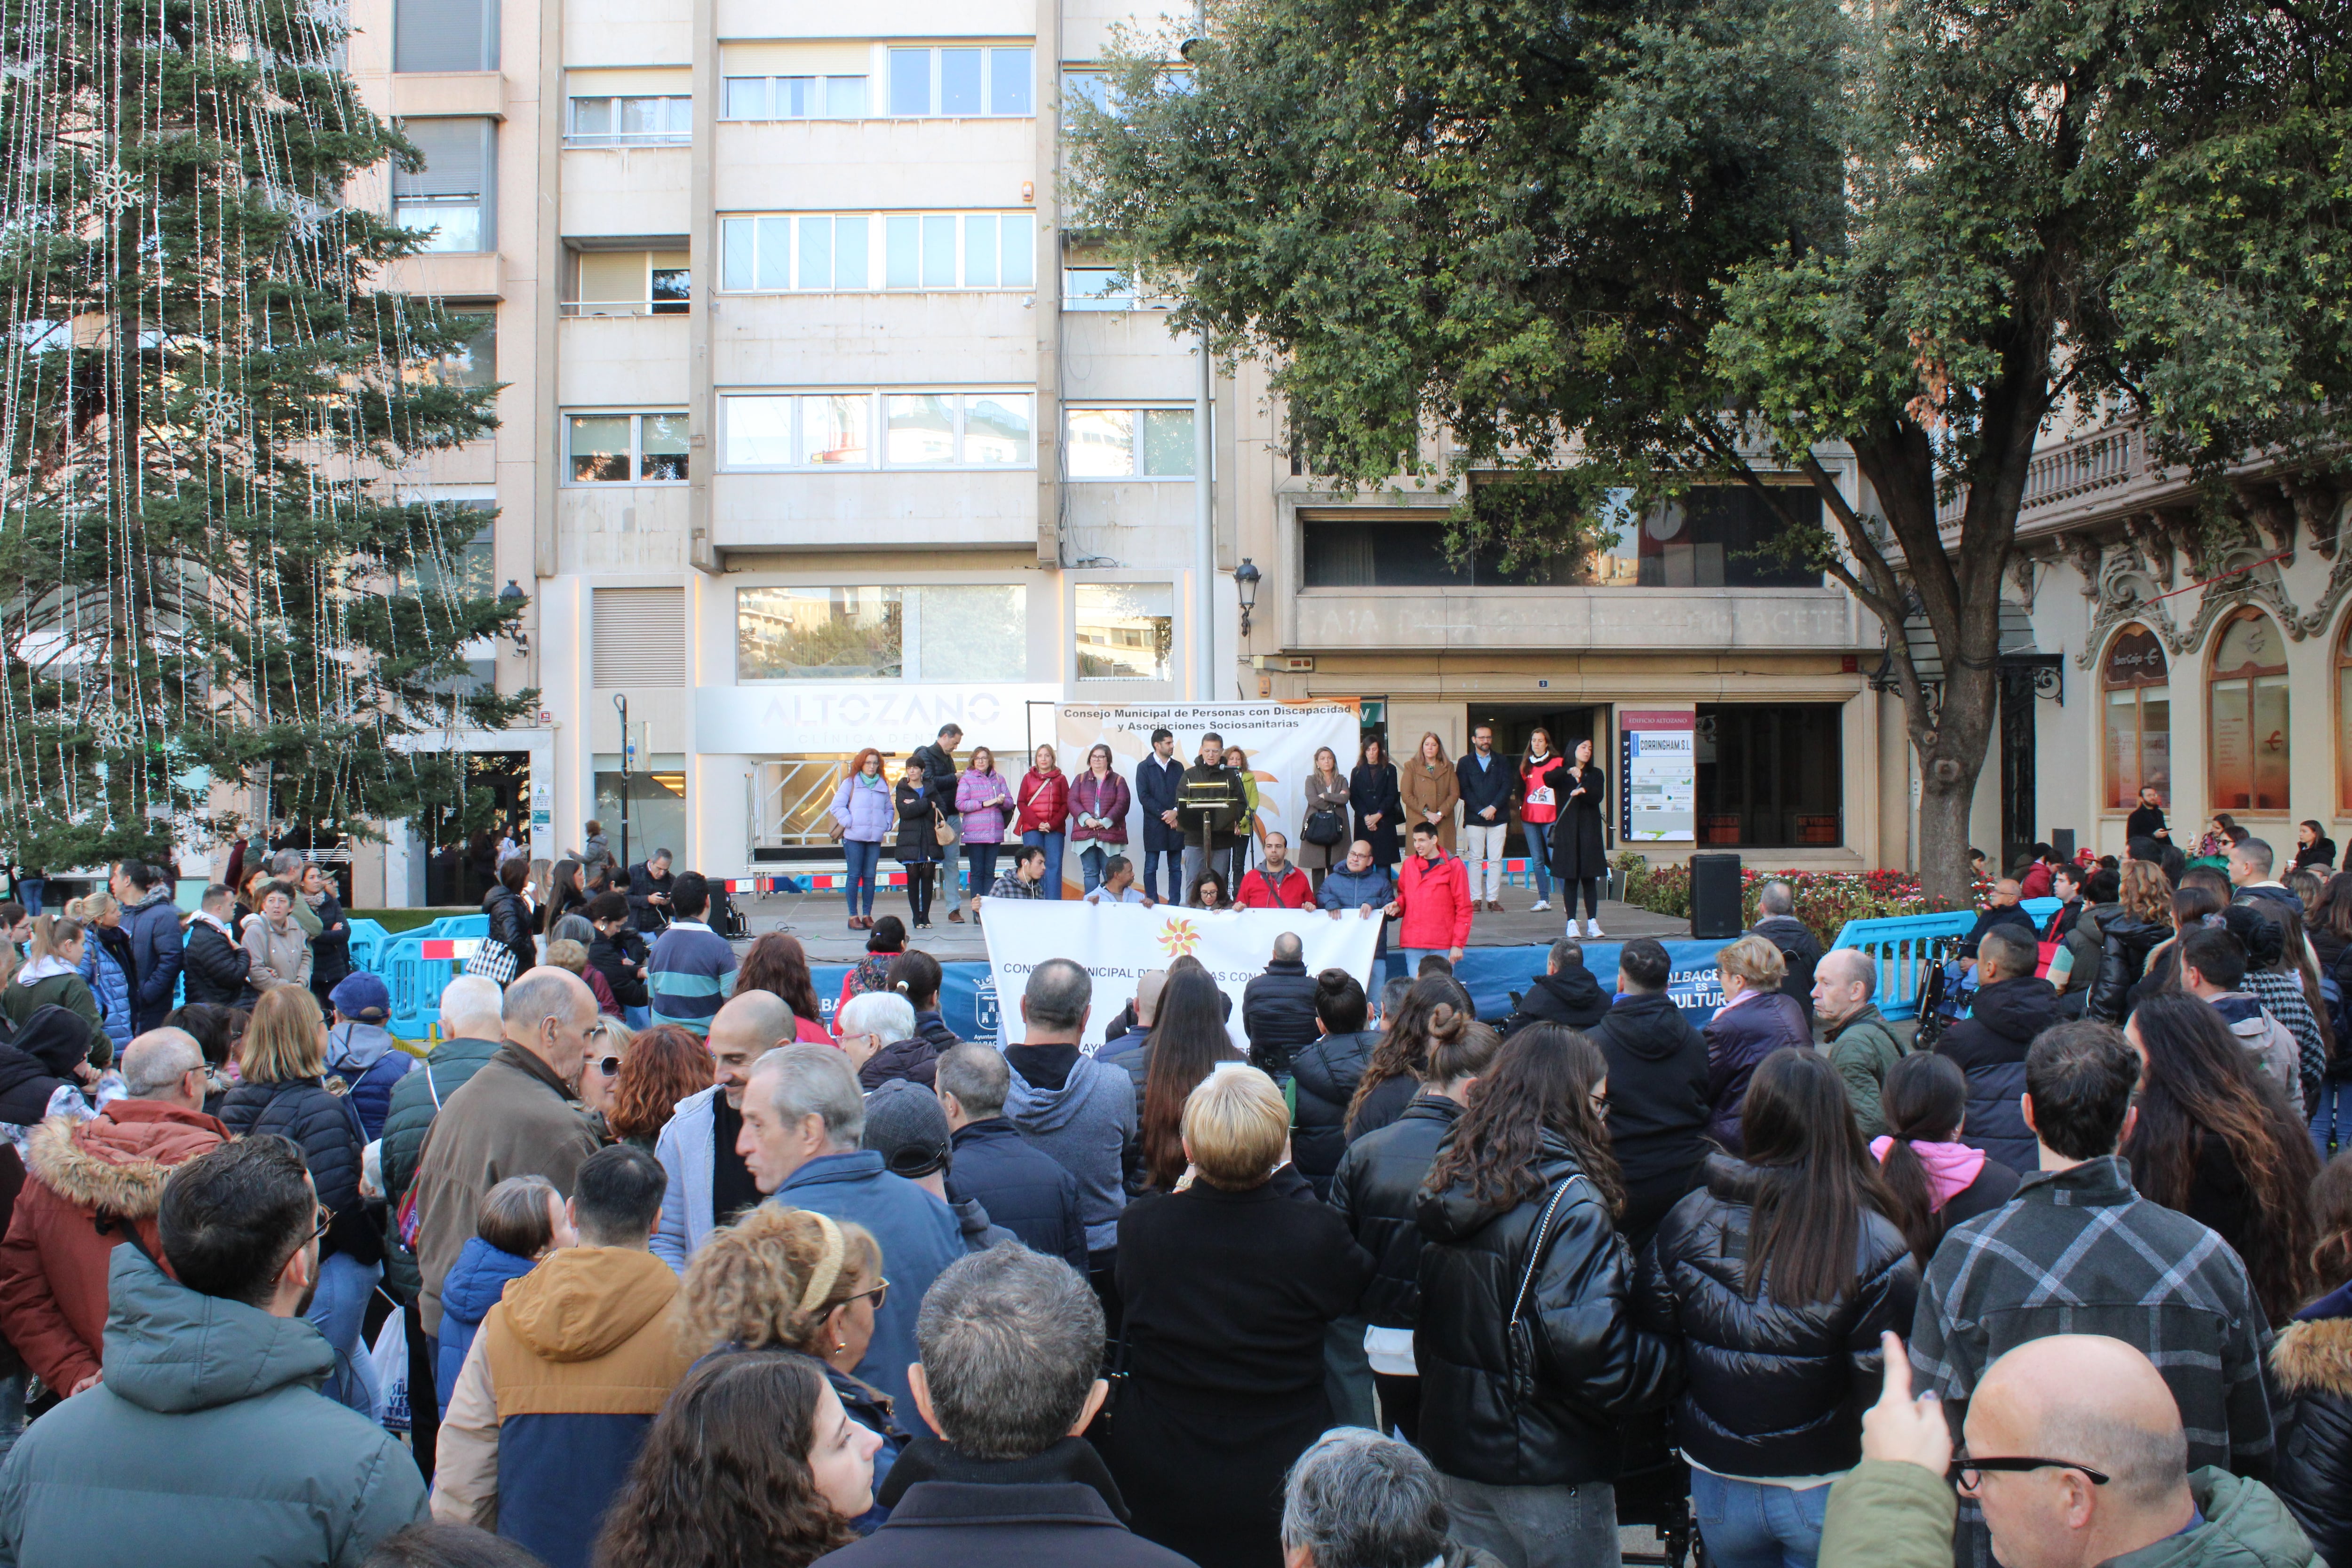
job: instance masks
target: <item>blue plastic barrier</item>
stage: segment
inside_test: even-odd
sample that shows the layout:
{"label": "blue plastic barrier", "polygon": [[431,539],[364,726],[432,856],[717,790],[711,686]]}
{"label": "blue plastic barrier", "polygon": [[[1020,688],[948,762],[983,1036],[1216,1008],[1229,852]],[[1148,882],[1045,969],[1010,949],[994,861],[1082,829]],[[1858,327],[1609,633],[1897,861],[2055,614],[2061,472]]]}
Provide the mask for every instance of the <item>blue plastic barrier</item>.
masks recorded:
{"label": "blue plastic barrier", "polygon": [[438,1020],[437,1001],[448,980],[463,971],[464,959],[451,957],[425,958],[424,943],[461,938],[482,939],[488,935],[488,916],[479,913],[441,918],[423,927],[385,938],[377,951],[379,963],[375,972],[384,980],[392,998],[391,1032],[398,1038],[413,1041],[428,1039]]}
{"label": "blue plastic barrier", "polygon": [[349,961],[355,971],[364,971],[381,975],[383,971],[382,957],[384,947],[392,939],[392,934],[378,921],[372,919],[359,918],[347,921],[350,931]]}
{"label": "blue plastic barrier", "polygon": [[[1934,946],[1944,938],[1963,936],[1976,924],[1976,910],[1953,911],[1848,921],[1841,930],[1831,948],[1861,950],[1870,956],[1876,967],[1875,1001],[1883,1016],[1894,1020],[1916,1017],[1919,992]],[[2040,929],[2061,905],[2055,897],[2023,900],[2021,905]]]}

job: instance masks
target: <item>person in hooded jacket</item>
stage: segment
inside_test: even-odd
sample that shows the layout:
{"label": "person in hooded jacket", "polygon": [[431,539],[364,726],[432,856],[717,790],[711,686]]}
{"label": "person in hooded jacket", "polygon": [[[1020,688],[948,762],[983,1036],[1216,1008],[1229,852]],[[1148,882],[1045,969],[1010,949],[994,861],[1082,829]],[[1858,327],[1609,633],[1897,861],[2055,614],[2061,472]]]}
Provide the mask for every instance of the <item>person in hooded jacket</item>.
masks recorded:
{"label": "person in hooded jacket", "polygon": [[1703,1028],[1710,1063],[1708,1133],[1723,1149],[1736,1153],[1740,1150],[1739,1109],[1750,1078],[1765,1058],[1780,1047],[1811,1048],[1811,1023],[1796,1001],[1780,991],[1786,966],[1780,949],[1766,938],[1749,932],[1724,948],[1717,955],[1724,1002]]}
{"label": "person in hooded jacket", "polygon": [[35,916],[27,959],[5,982],[0,1009],[9,1023],[22,1029],[37,1013],[49,1006],[62,1007],[81,1020],[86,1031],[90,1062],[101,1067],[111,1060],[112,1042],[105,1031],[98,1001],[79,971],[86,943],[84,929],[79,921],[61,916]]}
{"label": "person in hooded jacket", "polygon": [[117,867],[112,889],[123,907],[123,928],[129,935],[132,955],[131,976],[134,984],[133,1026],[135,1034],[159,1026],[172,1009],[184,960],[184,943],[180,915],[174,900],[175,879],[168,868],[125,861]]}
{"label": "person in hooded jacket", "polygon": [[483,1196],[475,1237],[468,1238],[442,1286],[443,1310],[435,1352],[436,1409],[447,1410],[460,1372],[484,1317],[501,1298],[508,1283],[529,1274],[550,1251],[579,1244],[563,1199],[545,1176],[525,1175],[502,1179]]}
{"label": "person in hooded jacket", "polygon": [[1366,1062],[1346,1110],[1344,1127],[1349,1142],[1394,1121],[1416,1094],[1424,1075],[1428,1051],[1440,1039],[1452,1038],[1476,1017],[1468,992],[1449,973],[1430,973],[1415,978],[1397,1007],[1384,1010],[1383,1028]]}
{"label": "person in hooded jacket", "polygon": [[1361,1303],[1365,1348],[1378,1396],[1382,1429],[1400,1431],[1409,1442],[1418,1442],[1419,1384],[1412,1338],[1419,1318],[1419,1260],[1428,1244],[1416,1221],[1420,1189],[1443,1144],[1465,1110],[1476,1080],[1489,1068],[1502,1043],[1496,1029],[1473,1024],[1459,1035],[1431,1047],[1420,1092],[1397,1120],[1349,1145],[1329,1182],[1328,1201],[1347,1222],[1357,1244],[1374,1258],[1375,1269]]}
{"label": "person in hooded jacket", "polygon": [[1966,1077],[1951,1060],[1928,1051],[1905,1057],[1888,1071],[1880,1101],[1887,1131],[1870,1141],[1894,1205],[1886,1212],[1910,1242],[1915,1259],[1925,1270],[1949,1228],[2000,1207],[2017,1194],[2021,1177],[2007,1166],[1958,1140],[1965,1122],[1969,1089]]}
{"label": "person in hooded jacket", "polygon": [[425,1489],[417,1467],[398,1439],[369,1417],[320,1397],[317,1389],[334,1366],[333,1352],[302,1319],[299,1303],[316,1278],[318,1200],[295,1144],[266,1134],[233,1141],[181,1163],[164,1184],[155,1224],[161,1246],[119,1245],[110,1253],[105,1378],[35,1422],[0,1468],[0,1563],[105,1568],[246,1568],[263,1563],[296,1568],[347,1568],[365,1562],[378,1542],[425,1516]]}
{"label": "person in hooded jacket", "polygon": [[52,1005],[38,1009],[19,1025],[11,1039],[0,1043],[0,1127],[30,1127],[48,1117],[58,1090],[79,1082],[92,1082],[100,1076],[88,1060],[92,1040],[87,1021],[68,1008]]}
{"label": "person in hooded jacket", "polygon": [[331,1000],[333,1016],[327,1050],[327,1071],[342,1079],[352,1106],[357,1110],[367,1142],[381,1138],[394,1087],[417,1065],[417,1059],[400,1047],[386,1026],[391,1007],[389,990],[379,977],[363,971],[349,973],[334,989]]}
{"label": "person in hooded jacket", "polygon": [[95,893],[68,904],[68,913],[82,921],[85,932],[79,971],[98,1003],[103,1028],[118,1058],[133,1035],[133,985],[131,978],[132,963],[129,937],[121,928],[121,907],[106,893]]}
{"label": "person in hooded jacket", "polygon": [[1610,1013],[1612,1000],[1585,964],[1582,944],[1573,938],[1564,938],[1551,944],[1546,974],[1536,978],[1526,994],[1516,998],[1513,1011],[1496,1027],[1505,1038],[1531,1024],[1546,1021],[1580,1031],[1590,1030]]}
{"label": "person in hooded jacket", "polygon": [[1101,1063],[1080,1049],[1091,1007],[1091,976],[1073,961],[1054,958],[1032,970],[1020,1004],[1027,1035],[1022,1044],[1006,1046],[1003,1053],[1013,1076],[1003,1113],[1029,1142],[1060,1163],[1077,1181],[1089,1254],[1088,1273],[1099,1294],[1112,1295],[1119,1219],[1130,1193],[1141,1190],[1137,1097],[1131,1078],[1117,1066]]}
{"label": "person in hooded jacket", "polygon": [[223,1100],[218,1118],[237,1136],[283,1135],[300,1147],[321,1204],[333,1216],[320,1238],[318,1286],[305,1314],[336,1352],[336,1369],[327,1392],[356,1411],[372,1411],[378,1396],[373,1363],[360,1340],[368,1299],[382,1276],[383,1236],[361,1202],[362,1128],[349,1097],[329,1090],[324,1080],[327,1030],[314,997],[299,985],[273,986],[257,1003],[238,1049],[240,1081]]}
{"label": "person in hooded jacket", "polygon": [[2320,1296],[2300,1310],[2278,1335],[2270,1352],[2270,1367],[2284,1402],[2272,1486],[2302,1527],[2323,1563],[2352,1564],[2352,1150],[2332,1159],[2310,1189],[2320,1238],[2313,1252]]}
{"label": "person in hooded jacket", "polygon": [[1298,1051],[1292,1060],[1295,1113],[1292,1143],[1293,1166],[1307,1180],[1318,1198],[1329,1198],[1334,1176],[1349,1146],[1345,1128],[1346,1112],[1380,1034],[1367,1029],[1368,1002],[1360,982],[1344,970],[1328,969],[1316,975],[1315,1004],[1319,1037]]}
{"label": "person in hooded jacket", "polygon": [[1707,1042],[1667,994],[1672,962],[1662,942],[1641,937],[1621,947],[1615,1005],[1588,1034],[1606,1059],[1611,1088],[1610,1135],[1626,1195],[1620,1228],[1636,1254],[1668,1211],[1700,1181],[1708,1143],[1710,1068]]}
{"label": "person in hooded jacket", "polygon": [[2034,1135],[2024,1121],[2021,1101],[2025,1089],[2027,1055],[2036,1037],[2060,1020],[2056,994],[2047,981],[2034,976],[2039,946],[2031,929],[2004,924],[1990,928],[1980,940],[1978,957],[1979,984],[1970,1016],[1951,1026],[1937,1043],[1936,1051],[1960,1068],[1969,1086],[1962,1140],[2022,1176],[2040,1169]]}
{"label": "person in hooded jacket", "polygon": [[1639,1321],[1653,1332],[1681,1339],[1686,1381],[1675,1410],[1675,1442],[1692,1466],[1693,1498],[1710,1561],[1726,1568],[1775,1568],[1816,1558],[1831,1481],[1859,1462],[1862,1413],[1878,1399],[1883,1372],[1881,1333],[1911,1324],[1920,1270],[1904,1234],[1886,1215],[1893,1203],[1856,1125],[1840,1073],[1818,1051],[1782,1049],[1759,1065],[1742,1104],[1743,1157],[1710,1156],[1704,1187],[1685,1196],[1664,1220],[1643,1256],[1636,1300]]}
{"label": "person in hooded jacket", "polygon": [[1443,1475],[1454,1538],[1491,1552],[1513,1568],[1592,1568],[1619,1561],[1613,1481],[1622,1463],[1615,1418],[1661,1402],[1678,1370],[1675,1343],[1636,1326],[1630,1310],[1634,1266],[1615,1226],[1624,1198],[1602,1120],[1609,1092],[1606,1059],[1591,1041],[1556,1026],[1538,1025],[1506,1041],[1438,1154],[1416,1200],[1416,1221],[1426,1241],[1419,1267],[1420,1314],[1413,1336],[1423,1449]]}

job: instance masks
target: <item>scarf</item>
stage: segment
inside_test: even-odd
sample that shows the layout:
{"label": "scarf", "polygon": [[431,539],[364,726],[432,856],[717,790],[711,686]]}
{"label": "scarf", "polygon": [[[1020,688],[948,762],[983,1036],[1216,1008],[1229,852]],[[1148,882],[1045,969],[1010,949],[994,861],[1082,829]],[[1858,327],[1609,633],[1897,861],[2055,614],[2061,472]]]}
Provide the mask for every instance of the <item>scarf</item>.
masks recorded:
{"label": "scarf", "polygon": [[[1954,1197],[1969,1186],[1979,1173],[1987,1159],[1985,1152],[1964,1144],[1906,1140],[1925,1168],[1931,1212],[1939,1211]],[[1871,1141],[1871,1152],[1883,1164],[1895,1140],[1884,1134]]]}

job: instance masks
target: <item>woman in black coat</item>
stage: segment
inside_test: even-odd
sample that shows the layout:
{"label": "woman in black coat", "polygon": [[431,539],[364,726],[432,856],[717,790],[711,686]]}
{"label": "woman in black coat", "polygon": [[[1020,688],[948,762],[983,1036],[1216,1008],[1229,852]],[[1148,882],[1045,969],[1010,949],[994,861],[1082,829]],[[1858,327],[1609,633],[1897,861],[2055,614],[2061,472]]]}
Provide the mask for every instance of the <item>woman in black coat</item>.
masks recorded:
{"label": "woman in black coat", "polygon": [[1603,826],[1608,790],[1607,772],[1596,763],[1591,740],[1578,741],[1571,756],[1544,774],[1544,783],[1554,791],[1559,815],[1551,839],[1552,873],[1560,886],[1569,932],[1576,933],[1577,894],[1581,889],[1587,913],[1584,935],[1601,936],[1598,917],[1601,886],[1609,868]]}
{"label": "woman in black coat", "polygon": [[908,757],[901,778],[892,791],[895,817],[894,851],[907,873],[912,930],[929,929],[934,881],[942,852],[936,835],[940,818],[937,792],[926,787],[924,766],[919,754]]}
{"label": "woman in black coat", "polygon": [[1370,844],[1376,864],[1388,868],[1397,865],[1401,858],[1400,821],[1402,810],[1398,773],[1379,736],[1366,736],[1359,764],[1350,771],[1349,796],[1354,814],[1355,837]]}
{"label": "woman in black coat", "polygon": [[1416,1220],[1428,1245],[1421,1255],[1414,1355],[1420,1384],[1420,1446],[1444,1477],[1454,1539],[1518,1564],[1614,1563],[1619,1547],[1612,1482],[1622,1463],[1617,1417],[1661,1402],[1676,1370],[1674,1342],[1638,1328],[1633,1318],[1633,1264],[1615,1226],[1623,1192],[1603,1125],[1608,1067],[1597,1046],[1559,1026],[1535,1025],[1505,1042],[1431,1169],[1416,1201]]}
{"label": "woman in black coat", "polygon": [[321,1236],[316,1291],[306,1316],[335,1351],[337,1365],[322,1392],[358,1411],[372,1415],[378,1390],[361,1331],[370,1296],[382,1277],[383,1252],[379,1222],[364,1209],[360,1191],[364,1135],[360,1118],[347,1095],[328,1087],[325,1065],[327,1030],[318,1005],[307,989],[281,984],[263,993],[237,1048],[241,1081],[226,1095],[217,1116],[236,1136],[284,1136],[300,1148],[320,1206],[333,1215]]}
{"label": "woman in black coat", "polygon": [[530,877],[529,861],[518,856],[498,868],[498,881],[483,898],[482,908],[488,920],[488,940],[506,946],[514,955],[515,968],[509,981],[533,967],[538,962],[530,912],[521,895]]}
{"label": "woman in black coat", "polygon": [[1662,1222],[1643,1260],[1636,1308],[1645,1329],[1682,1340],[1686,1383],[1675,1409],[1676,1444],[1692,1463],[1693,1501],[1711,1554],[1731,1563],[1810,1562],[1818,1557],[1830,1483],[1791,1489],[1787,1479],[1833,1477],[1859,1463],[1862,1415],[1878,1398],[1883,1372],[1881,1333],[1908,1330],[1917,1292],[1920,1268],[1903,1233],[1885,1213],[1892,1204],[1855,1122],[1841,1075],[1817,1050],[1780,1050],[1759,1068],[1745,1100],[1746,1159],[1710,1155],[1704,1186],[1683,1198]]}
{"label": "woman in black coat", "polygon": [[1283,1155],[1290,1119],[1281,1090],[1260,1070],[1239,1066],[1208,1076],[1186,1101],[1181,1129],[1192,1168],[1177,1191],[1135,1200],[1118,1219],[1117,1281],[1122,1303],[1129,1377],[1096,1440],[1131,1511],[1134,1531],[1199,1563],[1228,1568],[1276,1568],[1283,1560],[1279,1529],[1286,1471],[1332,1422],[1325,1388],[1323,1342],[1329,1323],[1357,1309],[1373,1262],[1351,1239],[1344,1220],[1294,1182],[1288,1194],[1269,1182]]}
{"label": "woman in black coat", "polygon": [[1964,1070],[1952,1058],[1931,1052],[1917,1052],[1901,1058],[1887,1071],[1881,1096],[1882,1117],[1889,1131],[1870,1142],[1894,1205],[1886,1212],[1911,1244],[1914,1258],[1924,1273],[1946,1233],[1953,1226],[2004,1205],[2015,1194],[2021,1178],[2004,1163],[1962,1141],[1969,1088]]}
{"label": "woman in black coat", "polygon": [[2284,1402],[2272,1485],[2298,1521],[2321,1562],[2352,1564],[2352,1152],[2333,1159],[2311,1189],[2321,1240],[2315,1253],[2323,1296],[2301,1310],[2278,1336],[2271,1353],[2271,1367]]}
{"label": "woman in black coat", "polygon": [[311,861],[301,868],[297,896],[309,904],[320,923],[320,932],[310,941],[313,958],[310,990],[325,1007],[334,986],[352,972],[350,955],[351,926],[333,883],[320,866]]}

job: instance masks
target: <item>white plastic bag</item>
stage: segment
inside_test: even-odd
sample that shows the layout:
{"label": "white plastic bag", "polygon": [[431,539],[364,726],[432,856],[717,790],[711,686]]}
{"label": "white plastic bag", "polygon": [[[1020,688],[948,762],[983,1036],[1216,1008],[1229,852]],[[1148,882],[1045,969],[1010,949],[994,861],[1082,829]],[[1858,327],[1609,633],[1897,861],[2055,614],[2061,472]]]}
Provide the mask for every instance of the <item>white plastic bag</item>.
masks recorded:
{"label": "white plastic bag", "polygon": [[394,1312],[384,1320],[370,1352],[381,1397],[376,1415],[387,1431],[408,1432],[412,1424],[408,1388],[410,1357],[403,1312]]}

